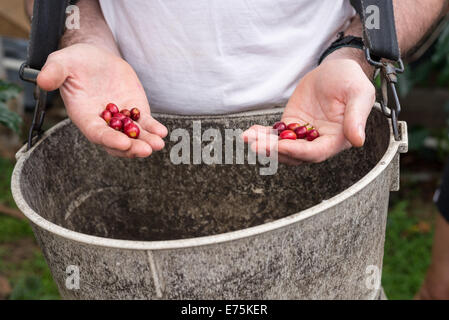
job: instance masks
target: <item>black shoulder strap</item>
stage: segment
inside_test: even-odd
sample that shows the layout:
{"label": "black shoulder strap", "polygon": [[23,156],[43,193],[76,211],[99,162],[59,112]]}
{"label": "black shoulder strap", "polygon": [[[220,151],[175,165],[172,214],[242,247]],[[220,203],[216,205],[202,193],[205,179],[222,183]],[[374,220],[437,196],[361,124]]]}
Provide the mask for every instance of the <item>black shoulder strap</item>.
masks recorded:
{"label": "black shoulder strap", "polygon": [[[28,46],[28,55],[27,60],[21,67],[19,73],[22,80],[35,83],[38,74],[44,65],[49,55],[58,49],[59,43],[65,27],[66,8],[70,2],[69,0],[35,0],[34,4],[30,40]],[[28,137],[28,149],[30,149],[37,138],[38,140],[42,131],[41,130],[45,115],[47,92],[37,88],[36,95],[36,105],[33,120]]]}
{"label": "black shoulder strap", "polygon": [[[362,21],[364,42],[366,57],[369,63],[381,70],[381,96],[380,103],[381,109],[385,116],[391,119],[392,127],[395,140],[400,140],[398,124],[398,117],[401,111],[401,107],[396,88],[397,80],[397,74],[404,72],[404,66],[401,57],[396,30],[394,13],[393,0],[350,0],[351,4],[360,16]],[[389,91],[394,99],[394,104],[390,106],[388,105]]]}
{"label": "black shoulder strap", "polygon": [[28,56],[27,63],[30,68],[40,70],[44,65],[49,54],[57,50],[58,48],[59,42],[64,30],[65,23],[66,9],[69,3],[69,0],[35,0],[33,13],[31,33],[28,49]]}
{"label": "black shoulder strap", "polygon": [[398,44],[396,29],[395,25],[394,12],[392,0],[349,0],[361,18],[363,27],[365,44],[372,58],[378,61],[382,58],[394,61],[399,61],[400,57],[400,52]]}

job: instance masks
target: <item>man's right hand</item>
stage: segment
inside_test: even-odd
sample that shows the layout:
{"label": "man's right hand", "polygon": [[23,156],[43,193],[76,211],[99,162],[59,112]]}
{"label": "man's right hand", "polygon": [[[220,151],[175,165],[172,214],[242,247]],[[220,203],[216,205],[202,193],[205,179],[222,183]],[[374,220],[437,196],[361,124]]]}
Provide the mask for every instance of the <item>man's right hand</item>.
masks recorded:
{"label": "man's right hand", "polygon": [[[110,155],[125,157],[148,157],[152,152],[161,150],[164,146],[163,138],[167,135],[167,128],[151,117],[149,104],[144,90],[135,72],[127,62],[106,50],[90,44],[76,44],[55,52],[49,56],[37,79],[38,86],[47,92],[59,89],[69,117],[87,138],[91,142],[103,146]],[[127,108],[138,107],[141,112],[141,117],[137,124],[140,126],[141,131],[139,139],[130,139],[124,134],[109,127],[100,116],[106,105],[111,102],[116,104],[121,108]]]}

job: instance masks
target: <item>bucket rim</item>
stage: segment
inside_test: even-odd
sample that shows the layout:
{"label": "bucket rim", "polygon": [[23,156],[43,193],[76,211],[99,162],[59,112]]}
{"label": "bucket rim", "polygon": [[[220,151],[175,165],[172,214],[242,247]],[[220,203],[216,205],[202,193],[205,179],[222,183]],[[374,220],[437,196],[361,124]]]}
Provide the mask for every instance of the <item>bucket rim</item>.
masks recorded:
{"label": "bucket rim", "polygon": [[[71,123],[70,119],[65,119],[48,130],[43,135],[41,140],[27,152],[24,145],[16,155],[17,160],[11,179],[11,186],[13,197],[18,207],[31,222],[40,228],[57,236],[83,244],[109,248],[131,250],[158,250],[179,249],[215,245],[256,236],[292,225],[329,209],[335,206],[361,191],[380,175],[389,165],[397,153],[407,152],[407,124],[401,120],[400,125],[402,136],[401,141],[395,141],[392,133],[391,120],[388,119],[390,131],[390,140],[386,151],[377,164],[363,177],[351,186],[333,197],[305,210],[295,213],[283,218],[263,224],[239,230],[218,234],[192,238],[155,241],[142,241],[114,239],[90,235],[67,229],[43,218],[27,204],[23,196],[20,185],[20,178],[23,167],[35,148],[36,148],[51,135],[56,131]],[[284,109],[278,108],[265,110],[245,112],[225,115],[227,117],[247,116],[282,113]],[[223,115],[201,116],[193,116],[173,115],[158,113],[152,113],[156,117],[160,116],[168,118],[195,119],[205,118],[210,119],[223,117]],[[373,108],[380,110],[377,103]]]}

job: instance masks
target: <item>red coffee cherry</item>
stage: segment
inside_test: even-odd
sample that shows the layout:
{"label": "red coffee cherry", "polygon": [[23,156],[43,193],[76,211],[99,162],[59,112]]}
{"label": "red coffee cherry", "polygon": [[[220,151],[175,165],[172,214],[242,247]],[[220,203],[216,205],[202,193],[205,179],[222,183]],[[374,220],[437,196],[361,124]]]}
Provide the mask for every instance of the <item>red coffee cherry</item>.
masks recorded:
{"label": "red coffee cherry", "polygon": [[294,131],[298,128],[301,127],[301,124],[297,123],[292,123],[288,125],[287,128],[288,129]]}
{"label": "red coffee cherry", "polygon": [[119,110],[117,106],[113,103],[109,103],[106,107],[106,111],[107,109],[113,116],[118,113],[119,113]]}
{"label": "red coffee cherry", "polygon": [[119,112],[125,116],[130,118],[131,116],[131,112],[127,109],[123,109]]}
{"label": "red coffee cherry", "polygon": [[112,113],[109,111],[108,110],[104,110],[100,115],[106,122],[106,123],[110,124],[109,123],[112,118]]}
{"label": "red coffee cherry", "polygon": [[283,122],[277,122],[273,125],[273,129],[276,130],[277,130],[278,134],[279,134],[285,130],[287,129],[287,127],[285,123]]}
{"label": "red coffee cherry", "polygon": [[123,128],[127,125],[134,122],[133,121],[131,118],[127,117],[126,118],[122,120]]}
{"label": "red coffee cherry", "polygon": [[117,118],[122,121],[127,118],[126,117],[126,116],[121,113],[117,113],[112,117]]}
{"label": "red coffee cherry", "polygon": [[132,108],[130,111],[131,115],[131,119],[135,121],[138,121],[140,117],[140,110],[137,108]]}
{"label": "red coffee cherry", "polygon": [[123,127],[122,120],[116,117],[114,117],[110,120],[109,125],[110,127],[118,131],[121,131]]}
{"label": "red coffee cherry", "polygon": [[140,134],[140,130],[138,126],[134,123],[130,123],[125,126],[123,131],[127,136],[131,138],[136,139],[138,138]]}
{"label": "red coffee cherry", "polygon": [[318,131],[317,130],[312,128],[312,130],[309,130],[307,134],[307,139],[308,141],[312,141],[319,137],[320,136]]}
{"label": "red coffee cherry", "polygon": [[307,126],[302,126],[295,129],[295,134],[296,134],[298,139],[303,139],[307,137],[307,135],[308,131]]}
{"label": "red coffee cherry", "polygon": [[284,139],[295,140],[297,139],[297,137],[294,131],[290,130],[284,130],[284,131],[280,133],[280,139]]}

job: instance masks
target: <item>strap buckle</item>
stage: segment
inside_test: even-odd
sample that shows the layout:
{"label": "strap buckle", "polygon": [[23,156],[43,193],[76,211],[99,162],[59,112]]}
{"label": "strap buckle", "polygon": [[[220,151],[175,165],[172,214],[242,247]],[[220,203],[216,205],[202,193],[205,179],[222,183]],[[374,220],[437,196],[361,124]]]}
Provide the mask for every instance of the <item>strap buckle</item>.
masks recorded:
{"label": "strap buckle", "polygon": [[32,68],[25,62],[20,67],[19,72],[19,76],[21,80],[32,83],[37,84],[37,77],[40,71],[41,70],[39,70]]}
{"label": "strap buckle", "polygon": [[[391,62],[381,61],[377,61],[371,58],[369,49],[365,47],[366,58],[370,64],[381,70],[381,91],[382,95],[380,103],[382,112],[386,117],[391,119],[394,137],[396,141],[400,141],[400,137],[398,125],[398,117],[401,111],[401,106],[398,95],[396,87],[397,81],[398,81],[397,74],[403,73],[405,69],[402,59],[399,59],[397,62],[398,66]],[[394,99],[394,103],[392,106],[388,106],[389,96],[390,91]]]}
{"label": "strap buckle", "polygon": [[24,81],[36,84],[34,95],[36,102],[32,123],[28,133],[27,150],[30,150],[33,146],[40,138],[42,134],[42,126],[44,121],[46,110],[47,92],[43,90],[37,86],[37,77],[40,71],[36,69],[30,67],[27,63],[23,63],[19,70],[19,77]]}
{"label": "strap buckle", "polygon": [[36,98],[36,104],[34,112],[33,120],[29,131],[28,136],[27,150],[30,150],[33,146],[40,138],[42,134],[42,126],[45,118],[46,108],[47,92],[43,90],[36,86],[36,90],[35,94]]}
{"label": "strap buckle", "polygon": [[33,120],[31,126],[29,130],[27,144],[27,150],[30,150],[33,146],[40,138],[42,134],[42,126],[44,121],[46,110],[47,92],[43,90],[37,86],[37,77],[40,71],[36,69],[30,67],[27,63],[23,63],[19,70],[19,77],[24,81],[36,84],[34,95],[36,102],[34,111]]}

